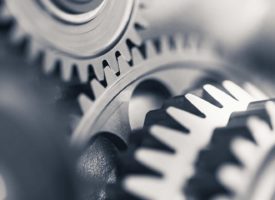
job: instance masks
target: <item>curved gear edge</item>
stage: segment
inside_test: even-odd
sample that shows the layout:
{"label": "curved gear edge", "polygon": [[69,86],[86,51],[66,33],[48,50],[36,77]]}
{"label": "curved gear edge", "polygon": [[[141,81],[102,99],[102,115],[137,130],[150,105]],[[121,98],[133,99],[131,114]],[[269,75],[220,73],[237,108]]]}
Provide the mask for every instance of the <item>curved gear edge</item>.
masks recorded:
{"label": "curved gear edge", "polygon": [[54,71],[58,65],[60,68],[60,72],[61,76],[64,81],[70,81],[73,75],[73,71],[76,69],[79,78],[81,82],[87,82],[90,76],[94,76],[100,81],[104,80],[104,69],[106,65],[115,72],[119,73],[120,71],[117,60],[118,55],[122,56],[125,60],[130,61],[132,57],[130,52],[128,43],[138,46],[142,43],[142,39],[139,33],[139,29],[144,29],[148,26],[148,22],[142,15],[142,9],[146,9],[146,1],[142,0],[136,0],[127,28],[120,40],[116,43],[117,44],[104,54],[95,58],[85,59],[72,58],[53,50],[49,47],[45,47],[29,34],[17,23],[16,19],[5,4],[5,0],[0,0],[0,23],[6,24],[7,23],[12,24],[10,31],[10,39],[13,44],[18,45],[27,39],[28,41],[26,49],[27,49],[27,58],[32,61],[38,58],[42,55],[43,59],[42,63],[43,71],[48,74]]}
{"label": "curved gear edge", "polygon": [[[253,138],[255,142],[240,137],[236,137],[231,143],[230,147],[231,151],[236,158],[241,162],[243,167],[238,165],[230,164],[221,165],[217,172],[217,176],[220,183],[232,192],[233,192],[235,197],[241,198],[245,191],[249,186],[250,183],[255,176],[263,161],[268,154],[275,146],[275,104],[272,102],[267,102],[265,105],[265,109],[267,112],[271,123],[271,127],[267,122],[262,120],[257,117],[252,117],[248,118],[246,125]],[[230,200],[231,198],[227,196],[219,196],[214,199],[226,199]]]}

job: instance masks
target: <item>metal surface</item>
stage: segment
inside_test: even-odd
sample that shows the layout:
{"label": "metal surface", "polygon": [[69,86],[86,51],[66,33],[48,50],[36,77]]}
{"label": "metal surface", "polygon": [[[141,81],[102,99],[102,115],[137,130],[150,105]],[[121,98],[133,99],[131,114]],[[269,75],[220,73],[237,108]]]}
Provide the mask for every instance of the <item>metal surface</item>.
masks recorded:
{"label": "metal surface", "polygon": [[[105,81],[106,85],[97,81],[96,79],[91,81],[91,89],[94,93],[95,99],[93,100],[84,95],[80,95],[79,100],[84,114],[73,135],[73,142],[79,145],[83,145],[97,134],[101,132],[106,132],[114,134],[127,143],[128,137],[132,130],[143,127],[144,115],[137,116],[131,111],[134,110],[132,101],[139,87],[149,81],[153,81],[157,85],[154,89],[150,91],[151,96],[149,101],[155,99],[154,95],[163,95],[161,93],[166,93],[163,100],[169,96],[174,96],[180,94],[191,87],[199,80],[210,74],[214,71],[218,72],[223,71],[227,74],[226,70],[230,69],[215,53],[213,46],[203,42],[197,37],[185,37],[179,35],[172,37],[164,37],[159,40],[159,45],[155,45],[151,39],[144,44],[145,51],[143,52],[136,48],[132,49],[133,57],[132,65],[126,62],[123,57],[119,57],[118,64],[121,72],[118,76],[109,68],[105,68]],[[140,109],[148,103],[145,90],[142,104]],[[147,112],[157,107],[158,105],[152,105],[148,107]],[[158,94],[155,93],[158,89]]]}
{"label": "metal surface", "polygon": [[95,76],[100,80],[104,79],[103,68],[107,65],[118,73],[119,71],[115,58],[119,55],[123,56],[126,60],[130,60],[131,56],[128,47],[129,43],[139,45],[141,41],[137,30],[144,26],[145,22],[142,18],[142,12],[143,4],[138,0],[129,0],[117,1],[103,0],[98,6],[89,8],[91,9],[79,14],[71,13],[57,6],[53,1],[35,0],[22,1],[12,0],[10,1],[2,1],[1,10],[1,21],[6,21],[15,20],[11,32],[11,38],[13,42],[18,44],[27,38],[29,41],[28,53],[32,59],[37,58],[42,52],[44,59],[44,68],[46,72],[50,72],[54,70],[57,65],[61,65],[61,73],[64,80],[71,80],[73,68],[77,68],[79,78],[84,82],[88,80],[90,76]]}
{"label": "metal surface", "polygon": [[[262,102],[255,102],[251,104],[247,112],[234,113],[231,118],[228,126],[222,129],[217,129],[207,151],[201,155],[195,178],[190,183],[190,191],[197,192],[192,194],[198,199],[234,199],[238,200],[272,199],[274,198],[274,147],[274,115],[275,107],[273,102],[264,101]],[[220,154],[218,152],[220,148]]]}

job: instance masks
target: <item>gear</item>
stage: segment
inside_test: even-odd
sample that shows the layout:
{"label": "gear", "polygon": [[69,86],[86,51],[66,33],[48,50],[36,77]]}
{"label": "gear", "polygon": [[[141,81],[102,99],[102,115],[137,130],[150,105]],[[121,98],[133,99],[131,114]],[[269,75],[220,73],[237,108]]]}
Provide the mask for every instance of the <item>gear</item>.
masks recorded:
{"label": "gear", "polygon": [[59,0],[29,0],[25,1],[9,0],[1,0],[0,20],[5,22],[14,21],[11,32],[11,40],[15,43],[20,43],[25,39],[29,39],[28,52],[31,59],[36,58],[42,53],[44,57],[43,65],[46,73],[54,70],[56,66],[60,66],[63,79],[67,81],[71,79],[74,67],[76,68],[80,79],[85,83],[91,77],[95,77],[100,81],[104,79],[104,68],[107,66],[117,73],[121,73],[117,63],[117,58],[120,54],[124,59],[129,61],[131,57],[129,50],[129,46],[134,45],[139,45],[141,41],[138,31],[146,26],[146,22],[142,16],[142,9],[146,6],[141,0],[124,0],[120,1],[98,0],[93,0],[81,1],[75,0],[71,1]]}
{"label": "gear", "polygon": [[[213,199],[241,199],[245,200],[268,199],[274,199],[274,189],[275,183],[274,174],[275,158],[274,154],[275,144],[275,134],[273,129],[275,125],[275,107],[273,102],[258,102],[252,104],[247,112],[233,114],[231,121],[226,128],[216,130],[209,150],[201,154],[196,175],[190,183],[190,192],[193,188],[193,194],[201,194],[195,199],[206,199],[206,197]],[[223,153],[216,153],[223,148]],[[208,185],[205,178],[208,177]]]}
{"label": "gear", "polygon": [[[93,179],[93,174],[98,174],[99,169],[104,172],[103,183],[107,177],[113,177],[113,171],[116,167],[113,160],[120,151],[126,148],[129,141],[129,136],[132,131],[143,127],[145,117],[147,112],[161,107],[164,101],[172,96],[178,95],[191,88],[195,85],[201,84],[202,80],[215,80],[219,79],[223,76],[236,77],[235,73],[226,62],[222,62],[215,53],[215,49],[211,44],[203,42],[200,37],[192,35],[175,35],[173,36],[165,36],[152,40],[145,41],[139,48],[134,47],[131,51],[134,58],[128,63],[122,56],[118,57],[119,66],[122,73],[117,74],[108,67],[105,68],[105,80],[100,83],[97,79],[91,80],[91,90],[94,94],[94,99],[82,94],[79,98],[79,102],[83,111],[83,116],[78,118],[77,127],[72,136],[72,143],[83,148],[83,159],[80,160],[79,167],[79,171],[85,178],[90,177]],[[101,160],[103,168],[96,166],[94,160]],[[102,138],[98,140],[102,135],[106,142],[99,144]],[[100,153],[94,154],[95,145]],[[108,150],[112,151],[107,154]]]}
{"label": "gear", "polygon": [[[181,94],[185,90],[192,88],[194,84],[207,77],[211,77],[217,79],[219,73],[227,75],[224,76],[236,77],[236,73],[231,71],[232,69],[216,55],[213,45],[208,44],[195,36],[187,36],[178,35],[171,37],[164,36],[154,41],[150,40],[145,42],[140,48],[132,48],[133,59],[131,63],[126,62],[123,57],[118,57],[119,66],[121,70],[121,74],[117,75],[108,67],[105,68],[105,82],[100,82],[95,79],[91,81],[91,89],[94,94],[94,100],[83,94],[79,96],[79,101],[84,114],[79,123],[73,135],[73,142],[82,145],[101,132],[107,132],[116,135],[127,143],[128,137],[130,132],[138,128],[142,128],[146,113],[150,110],[156,109],[160,107],[162,103],[159,103],[150,107],[141,114],[136,114],[137,108],[141,113],[146,101],[139,105],[132,104],[135,99],[135,94],[139,95],[139,91],[144,96],[148,96],[151,101],[164,99]],[[150,91],[143,91],[142,88],[147,88],[154,85]]]}
{"label": "gear", "polygon": [[[260,97],[254,98],[245,91],[231,81],[224,81],[222,84],[225,89],[219,89],[212,85],[205,85],[202,91],[198,92],[203,95],[200,97],[190,93],[173,99],[168,101],[161,110],[153,111],[149,113],[146,119],[149,129],[149,133],[141,134],[143,138],[141,143],[133,153],[132,158],[135,158],[143,166],[142,170],[138,168],[138,172],[127,174],[123,182],[123,186],[125,190],[143,199],[186,199],[183,190],[188,180],[194,173],[193,169],[199,150],[207,146],[210,139],[215,128],[225,126],[233,112],[246,110],[249,103],[256,100]],[[128,171],[124,168],[131,166],[130,162],[134,162],[128,158],[122,171]],[[137,169],[140,164],[132,168]],[[154,171],[152,172],[148,174],[148,171]],[[255,93],[259,94],[259,90]],[[263,94],[262,98],[266,98]]]}

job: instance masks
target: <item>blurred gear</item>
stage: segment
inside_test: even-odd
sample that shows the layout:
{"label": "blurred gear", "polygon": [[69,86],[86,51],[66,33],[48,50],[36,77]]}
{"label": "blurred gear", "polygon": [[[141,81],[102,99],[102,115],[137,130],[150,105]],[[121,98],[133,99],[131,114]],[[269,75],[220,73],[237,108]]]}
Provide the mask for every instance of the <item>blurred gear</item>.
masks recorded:
{"label": "blurred gear", "polygon": [[[202,90],[196,92],[202,96],[198,96],[191,93],[171,99],[165,103],[162,109],[150,112],[147,116],[145,125],[149,126],[149,135],[143,134],[143,138],[140,146],[134,151],[132,156],[146,168],[147,170],[141,170],[137,173],[130,173],[126,175],[123,184],[125,190],[143,199],[186,199],[183,190],[188,180],[194,173],[194,166],[199,150],[207,146],[210,139],[215,128],[226,126],[231,114],[236,111],[244,111],[250,102],[258,100],[259,96],[255,98],[231,81],[224,81],[222,84],[223,88],[221,89],[209,84],[204,86]],[[149,170],[154,172],[148,174],[145,172]],[[254,88],[258,96],[260,93]],[[156,145],[156,143],[161,143],[161,145]],[[263,94],[262,98],[266,98]],[[158,174],[161,176],[154,176]]]}
{"label": "blurred gear", "polygon": [[[274,153],[275,145],[275,135],[273,128],[275,125],[275,107],[273,102],[256,102],[251,104],[247,112],[235,113],[226,128],[216,130],[209,150],[201,154],[197,174],[190,183],[192,194],[197,195],[195,199],[240,199],[245,200],[268,199],[274,199],[275,189],[275,179],[274,175],[275,159]],[[222,149],[223,153],[220,153]]]}
{"label": "blurred gear", "polygon": [[36,58],[42,53],[44,57],[44,68],[45,72],[52,72],[58,64],[61,68],[61,73],[64,80],[70,80],[75,67],[80,79],[84,82],[88,81],[89,77],[95,77],[100,81],[104,79],[104,67],[108,66],[116,73],[120,72],[117,62],[117,57],[121,55],[124,59],[129,61],[131,57],[129,50],[129,46],[134,45],[138,45],[142,42],[138,33],[140,29],[144,28],[146,23],[142,16],[142,10],[145,6],[143,2],[139,0],[123,0],[119,1],[101,0],[93,0],[81,1],[75,0],[71,1],[61,0],[28,0],[24,1],[12,0],[1,0],[1,6],[0,17],[1,21],[14,21],[11,32],[11,40],[15,43],[20,43],[25,39],[29,39],[28,48],[28,53],[31,58]]}
{"label": "blurred gear", "polygon": [[[0,127],[1,131],[0,138],[0,195],[1,199],[25,200],[35,200],[39,199],[46,200],[58,200],[62,199],[75,200],[78,194],[77,183],[77,179],[73,168],[77,153],[69,147],[65,135],[65,130],[62,123],[58,123],[63,118],[54,111],[54,106],[52,103],[52,90],[47,87],[47,84],[41,83],[33,73],[25,68],[21,63],[15,62],[7,57],[5,65],[1,65],[0,70]],[[21,64],[19,68],[17,64]],[[2,51],[0,55],[2,58]]]}
{"label": "blurred gear", "polygon": [[[145,121],[145,126],[149,128],[148,132],[144,130],[136,135],[130,137],[135,137],[129,145],[129,149],[121,160],[122,166],[120,178],[123,177],[122,185],[128,194],[118,194],[114,193],[118,198],[141,199],[183,199],[187,198],[183,192],[183,188],[194,172],[193,170],[198,151],[207,145],[215,128],[225,126],[227,123],[232,112],[237,111],[245,110],[250,102],[261,98],[265,98],[264,95],[259,96],[260,92],[253,88],[258,97],[253,97],[237,85],[230,81],[223,81],[223,88],[219,89],[212,85],[205,85],[203,89],[194,91],[183,96],[176,97],[168,100],[160,110],[153,111],[148,114]],[[131,197],[127,196],[130,192]]]}
{"label": "blurred gear", "polygon": [[[72,143],[83,148],[83,155],[79,162],[78,167],[81,175],[86,179],[94,179],[95,175],[101,181],[101,185],[112,183],[116,178],[116,158],[119,153],[126,148],[129,141],[129,136],[133,131],[143,127],[146,114],[152,110],[160,108],[165,100],[173,96],[182,94],[196,86],[200,85],[211,80],[220,80],[224,77],[230,77],[231,80],[243,80],[240,73],[233,72],[227,61],[221,61],[220,56],[215,54],[215,47],[198,36],[192,35],[179,35],[163,36],[154,40],[148,40],[139,48],[132,48],[133,61],[127,63],[122,56],[118,58],[119,65],[122,73],[117,75],[108,67],[105,68],[105,81],[101,82],[95,79],[91,81],[91,89],[94,94],[93,99],[83,94],[79,96],[79,102],[84,113],[77,123],[78,125],[72,136]],[[106,192],[100,189],[94,193],[88,189],[89,196],[98,196],[95,194],[106,194]]]}

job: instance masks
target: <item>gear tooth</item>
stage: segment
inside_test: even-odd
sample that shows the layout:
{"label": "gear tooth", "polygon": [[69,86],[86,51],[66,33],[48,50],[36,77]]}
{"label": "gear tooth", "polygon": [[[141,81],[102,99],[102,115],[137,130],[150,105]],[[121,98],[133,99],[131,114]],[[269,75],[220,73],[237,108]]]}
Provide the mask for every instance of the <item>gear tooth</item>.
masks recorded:
{"label": "gear tooth", "polygon": [[153,42],[154,41],[148,40],[147,40],[145,44],[146,46],[146,57],[149,58],[155,57],[157,54],[157,50]]}
{"label": "gear tooth", "polygon": [[[188,101],[192,104],[199,110],[208,117],[209,117],[209,115],[211,115],[215,113],[215,112],[218,108],[212,104],[207,101],[206,101],[203,99],[195,95],[189,93],[185,95],[186,99],[188,99]],[[210,116],[212,117],[214,117],[215,116]]]}
{"label": "gear tooth", "polygon": [[103,81],[104,79],[104,75],[103,64],[101,59],[96,59],[95,61],[94,59],[92,66],[96,77],[99,81]]}
{"label": "gear tooth", "polygon": [[149,24],[147,20],[141,15],[138,15],[135,20],[136,21],[135,24],[138,24],[140,27],[145,28],[149,26]]}
{"label": "gear tooth", "polygon": [[51,73],[54,69],[56,65],[57,61],[56,55],[52,52],[50,51],[46,51],[45,53],[44,51],[43,67],[44,72],[47,73]]}
{"label": "gear tooth", "polygon": [[77,65],[77,69],[80,80],[82,83],[86,83],[88,80],[88,64],[83,62],[84,63],[80,63]]}
{"label": "gear tooth", "polygon": [[170,40],[168,36],[162,36],[160,40],[161,52],[165,53],[166,52],[170,52],[171,49]]}
{"label": "gear tooth", "polygon": [[108,65],[114,72],[118,72],[119,70],[119,68],[117,60],[115,53],[112,53],[106,60],[108,64]]}
{"label": "gear tooth", "polygon": [[69,81],[71,79],[72,73],[73,64],[69,61],[67,60],[63,60],[62,63],[61,67],[62,71],[62,77],[64,81]]}
{"label": "gear tooth", "polygon": [[121,43],[119,50],[120,53],[126,61],[130,61],[132,57],[131,56],[130,51],[126,43],[122,44]]}
{"label": "gear tooth", "polygon": [[30,60],[34,60],[38,58],[39,54],[42,53],[42,49],[40,45],[37,43],[33,41],[30,41],[28,47],[28,57]]}
{"label": "gear tooth", "polygon": [[176,33],[174,37],[175,41],[176,48],[178,51],[182,51],[184,46],[184,36],[182,34],[178,33],[177,34]]}
{"label": "gear tooth", "polygon": [[136,65],[143,61],[144,59],[139,49],[137,48],[133,48],[132,50],[133,64],[134,65]]}
{"label": "gear tooth", "polygon": [[116,81],[117,77],[115,74],[115,73],[111,68],[107,67],[104,69],[105,77],[106,81],[108,85],[110,85]]}
{"label": "gear tooth", "polygon": [[141,148],[136,151],[135,156],[136,160],[152,169],[159,172],[160,173],[164,173],[167,171],[169,171],[169,165],[163,165],[163,161],[170,163],[173,161],[173,154],[164,152],[161,152],[157,150],[149,149],[145,148]]}
{"label": "gear tooth", "polygon": [[197,124],[201,124],[201,125],[206,122],[200,117],[196,115],[190,113],[184,110],[179,109],[174,107],[170,107],[168,108],[167,108],[166,112],[179,123],[184,127],[188,128],[190,130],[198,128],[191,125]]}
{"label": "gear tooth", "polygon": [[244,86],[245,90],[248,91],[249,94],[254,98],[255,98],[255,100],[259,101],[268,99],[268,96],[261,91],[256,87],[253,85],[249,83],[245,83]]}
{"label": "gear tooth", "polygon": [[123,74],[129,71],[130,70],[130,66],[126,60],[121,56],[118,57],[118,61],[120,72],[120,74]]}
{"label": "gear tooth", "polygon": [[253,101],[253,98],[244,90],[240,87],[234,83],[230,81],[224,81],[222,84],[225,89],[233,96],[239,101],[246,101],[248,102]]}
{"label": "gear tooth", "polygon": [[86,113],[89,109],[89,108],[93,106],[93,102],[89,97],[84,94],[82,94],[78,97],[78,101],[80,106],[83,113]]}
{"label": "gear tooth", "polygon": [[184,149],[185,147],[186,141],[188,141],[188,135],[178,131],[165,127],[164,127],[157,125],[153,125],[150,130],[150,134],[152,135],[158,140],[165,144],[171,148],[176,151],[180,151]]}
{"label": "gear tooth", "polygon": [[125,190],[129,191],[129,192],[134,194],[142,199],[163,199],[159,197],[162,196],[157,192],[155,191],[163,191],[164,189],[162,186],[161,182],[158,177],[149,177],[145,176],[138,175],[134,176],[130,176],[126,177],[123,183]]}
{"label": "gear tooth", "polygon": [[204,85],[203,90],[207,93],[218,102],[223,106],[231,105],[235,105],[237,101],[223,91],[212,85],[208,84],[206,85]]}
{"label": "gear tooth", "polygon": [[95,79],[91,81],[91,87],[93,92],[95,96],[95,99],[98,99],[105,90],[105,87],[101,85],[101,83]]}

